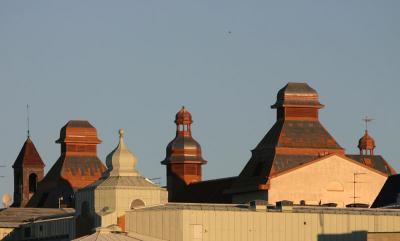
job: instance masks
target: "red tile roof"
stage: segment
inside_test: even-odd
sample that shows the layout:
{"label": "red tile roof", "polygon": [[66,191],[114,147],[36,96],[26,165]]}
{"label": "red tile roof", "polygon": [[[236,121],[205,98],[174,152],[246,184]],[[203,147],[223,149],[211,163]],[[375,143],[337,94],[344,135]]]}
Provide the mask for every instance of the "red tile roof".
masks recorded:
{"label": "red tile roof", "polygon": [[40,167],[44,167],[45,165],[42,160],[35,146],[30,138],[31,137],[28,137],[19,153],[19,154],[12,167],[15,168],[20,168],[30,166]]}

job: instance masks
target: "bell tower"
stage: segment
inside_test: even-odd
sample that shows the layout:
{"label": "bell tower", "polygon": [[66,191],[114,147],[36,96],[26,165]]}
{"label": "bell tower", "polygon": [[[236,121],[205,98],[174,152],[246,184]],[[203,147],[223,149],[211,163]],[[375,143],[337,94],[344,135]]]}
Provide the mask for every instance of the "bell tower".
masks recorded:
{"label": "bell tower", "polygon": [[14,173],[14,198],[13,207],[25,207],[29,200],[37,190],[37,183],[43,179],[44,173],[44,164],[31,139],[29,134],[16,160],[13,165]]}
{"label": "bell tower", "polygon": [[174,201],[178,193],[188,185],[192,183],[202,181],[202,166],[208,162],[203,159],[200,145],[192,136],[191,124],[193,123],[191,113],[183,106],[180,111],[176,115],[175,119],[176,129],[176,136],[168,145],[166,149],[166,158],[161,163],[167,166],[167,187],[169,194],[169,201]]}

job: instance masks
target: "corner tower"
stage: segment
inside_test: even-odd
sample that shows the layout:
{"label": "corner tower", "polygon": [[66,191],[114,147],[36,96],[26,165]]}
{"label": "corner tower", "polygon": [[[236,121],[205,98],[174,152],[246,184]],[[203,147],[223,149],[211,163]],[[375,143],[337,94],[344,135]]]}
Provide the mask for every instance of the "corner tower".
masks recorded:
{"label": "corner tower", "polygon": [[37,189],[37,183],[43,179],[44,173],[44,164],[36,148],[31,139],[28,134],[28,136],[18,156],[13,165],[14,173],[14,198],[13,207],[25,207],[31,197],[33,196]]}
{"label": "corner tower", "polygon": [[166,158],[161,163],[167,166],[167,189],[169,193],[169,200],[174,200],[175,194],[180,191],[188,185],[202,180],[202,166],[208,162],[202,158],[201,147],[197,141],[192,136],[191,124],[193,123],[191,113],[183,106],[180,111],[176,115],[175,119],[176,129],[176,136],[168,145],[166,149]]}

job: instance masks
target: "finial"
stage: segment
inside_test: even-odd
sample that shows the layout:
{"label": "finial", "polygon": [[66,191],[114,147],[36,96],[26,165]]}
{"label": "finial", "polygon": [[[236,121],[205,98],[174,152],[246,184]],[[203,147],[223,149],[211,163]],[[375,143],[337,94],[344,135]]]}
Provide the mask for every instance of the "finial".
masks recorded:
{"label": "finial", "polygon": [[26,105],[27,120],[27,138],[31,137],[30,136],[30,125],[29,121],[30,123],[29,114],[29,104]]}
{"label": "finial", "polygon": [[367,116],[364,116],[366,117],[362,119],[365,123],[365,131],[368,132],[368,122],[371,122],[373,119]]}
{"label": "finial", "polygon": [[122,129],[123,128],[119,129],[120,140],[121,139],[124,137],[124,130]]}

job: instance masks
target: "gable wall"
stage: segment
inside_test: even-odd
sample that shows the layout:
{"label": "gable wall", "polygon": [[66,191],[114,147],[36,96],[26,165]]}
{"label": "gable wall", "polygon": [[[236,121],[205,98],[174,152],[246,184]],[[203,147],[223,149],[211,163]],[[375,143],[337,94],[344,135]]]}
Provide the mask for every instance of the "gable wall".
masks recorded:
{"label": "gable wall", "polygon": [[367,173],[356,176],[356,181],[361,183],[356,183],[356,203],[365,203],[371,205],[386,181],[387,177],[373,171],[339,156],[333,155],[323,159],[296,169],[278,176],[270,178],[270,187],[268,193],[268,199],[269,203],[274,203],[281,200],[290,200],[297,204],[302,200],[305,200],[307,204],[329,203],[337,203],[339,207],[343,207],[348,204],[353,203],[354,189],[354,173]]}

